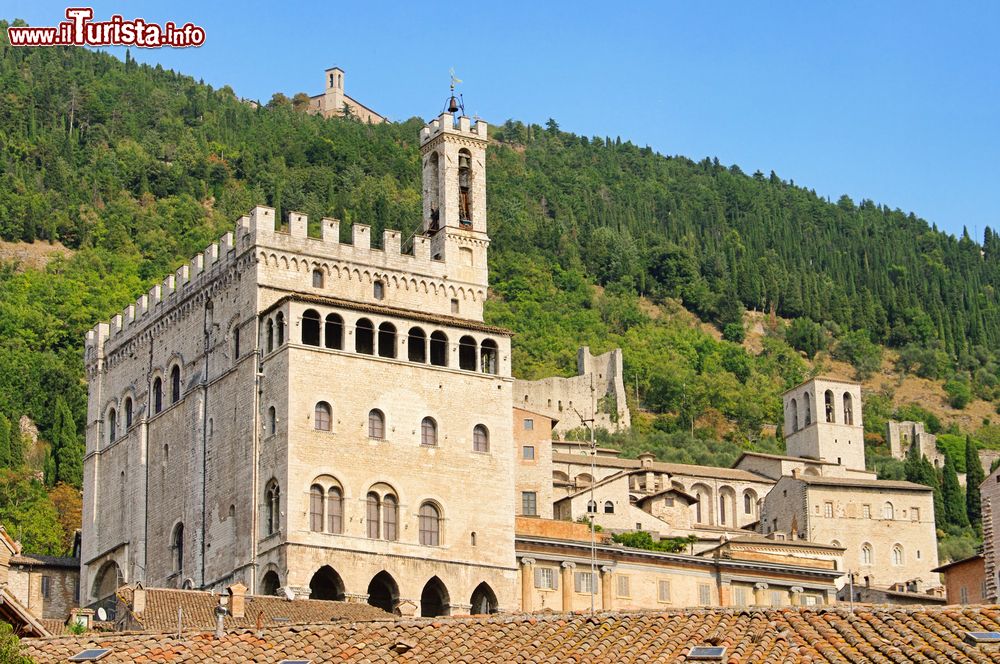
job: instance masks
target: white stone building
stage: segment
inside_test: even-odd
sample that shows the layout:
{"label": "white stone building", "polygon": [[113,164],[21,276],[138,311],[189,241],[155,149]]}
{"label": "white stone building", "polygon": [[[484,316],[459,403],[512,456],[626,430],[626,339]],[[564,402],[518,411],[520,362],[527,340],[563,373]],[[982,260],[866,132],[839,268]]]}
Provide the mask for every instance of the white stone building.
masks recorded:
{"label": "white stone building", "polygon": [[345,71],[339,67],[333,67],[325,70],[324,75],[325,88],[323,93],[310,97],[307,113],[321,115],[325,118],[336,117],[352,116],[365,123],[372,124],[380,124],[387,121],[385,117],[347,95],[345,91]]}
{"label": "white stone building", "polygon": [[340,244],[337,220],[323,219],[319,238],[310,236],[306,216],[292,212],[284,229],[271,208],[257,207],[225,236],[109,322],[97,325],[86,338],[86,368],[90,388],[85,459],[82,576],[84,604],[108,597],[121,583],[139,581],[148,586],[218,589],[240,581],[255,592],[365,601],[389,610],[437,615],[455,612],[486,612],[516,605],[514,454],[509,333],[481,322],[488,275],[485,176],[486,123],[444,113],[421,130],[425,204],[423,231],[404,254],[399,231],[385,231],[379,248],[372,246],[368,225],[353,225],[353,244]]}

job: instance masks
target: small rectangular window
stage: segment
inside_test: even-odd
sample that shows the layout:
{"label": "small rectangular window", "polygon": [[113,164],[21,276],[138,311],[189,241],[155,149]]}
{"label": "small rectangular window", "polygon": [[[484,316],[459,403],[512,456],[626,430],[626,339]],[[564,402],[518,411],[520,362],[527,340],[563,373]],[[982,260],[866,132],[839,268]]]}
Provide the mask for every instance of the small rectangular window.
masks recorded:
{"label": "small rectangular window", "polygon": [[670,580],[658,580],[658,602],[670,602]]}
{"label": "small rectangular window", "polygon": [[740,586],[732,586],[732,600],[733,606],[742,607],[748,606],[748,592],[746,587]]}
{"label": "small rectangular window", "polygon": [[239,359],[240,355],[240,328],[236,327],[234,331],[234,353],[235,359]]}
{"label": "small rectangular window", "polygon": [[819,603],[817,595],[804,595],[804,602],[806,606],[815,606]]}
{"label": "small rectangular window", "polygon": [[384,289],[384,285],[382,281],[375,281],[373,285],[373,294],[375,299],[380,300],[384,299],[385,293]]}
{"label": "small rectangular window", "polygon": [[824,516],[827,518],[833,518],[833,503],[828,501],[824,505]]}
{"label": "small rectangular window", "polygon": [[533,419],[527,418],[523,420],[523,429],[526,430],[533,430],[533,423],[534,425]]}
{"label": "small rectangular window", "polygon": [[969,597],[967,588],[963,586],[960,589],[960,603],[964,605],[964,604],[968,604]]}
{"label": "small rectangular window", "polygon": [[522,446],[522,459],[530,461],[535,459],[535,446]]}
{"label": "small rectangular window", "polygon": [[698,585],[699,604],[703,606],[707,606],[711,605],[711,585],[702,583]]}
{"label": "small rectangular window", "polygon": [[770,595],[771,599],[771,606],[779,607],[784,605],[784,601],[785,593],[781,591],[773,590]]}
{"label": "small rectangular window", "polygon": [[623,575],[616,575],[617,591],[617,597],[627,598],[630,597],[630,577]]}
{"label": "small rectangular window", "polygon": [[459,300],[457,299],[452,299],[451,302],[451,313],[456,314],[460,313],[459,312]]}
{"label": "small rectangular window", "polygon": [[50,577],[43,575],[41,578],[41,593],[43,598],[49,598],[50,594]]}
{"label": "small rectangular window", "polygon": [[920,522],[920,515],[919,508],[915,507],[910,507],[910,513],[911,521],[916,522]]}
{"label": "small rectangular window", "polygon": [[579,593],[592,593],[594,590],[594,576],[589,572],[576,572],[574,576],[575,591]]}
{"label": "small rectangular window", "polygon": [[522,492],[522,515],[527,516],[537,516],[537,499],[536,492],[526,492]]}
{"label": "small rectangular window", "polygon": [[534,572],[534,584],[535,588],[553,590],[558,589],[558,570],[548,567],[537,567]]}
{"label": "small rectangular window", "polygon": [[862,510],[863,514],[863,518],[868,519],[872,518],[871,517],[871,506],[868,504],[864,504]]}

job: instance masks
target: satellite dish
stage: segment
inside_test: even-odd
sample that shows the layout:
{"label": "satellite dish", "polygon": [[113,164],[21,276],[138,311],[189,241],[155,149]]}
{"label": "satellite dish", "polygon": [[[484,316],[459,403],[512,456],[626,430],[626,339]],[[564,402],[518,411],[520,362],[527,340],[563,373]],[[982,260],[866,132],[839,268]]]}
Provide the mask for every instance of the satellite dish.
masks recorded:
{"label": "satellite dish", "polygon": [[285,598],[290,601],[293,600],[295,596],[293,591],[289,587],[285,587],[281,589]]}
{"label": "satellite dish", "polygon": [[104,607],[99,607],[96,612],[96,616],[98,620],[103,622],[107,620],[107,613]]}

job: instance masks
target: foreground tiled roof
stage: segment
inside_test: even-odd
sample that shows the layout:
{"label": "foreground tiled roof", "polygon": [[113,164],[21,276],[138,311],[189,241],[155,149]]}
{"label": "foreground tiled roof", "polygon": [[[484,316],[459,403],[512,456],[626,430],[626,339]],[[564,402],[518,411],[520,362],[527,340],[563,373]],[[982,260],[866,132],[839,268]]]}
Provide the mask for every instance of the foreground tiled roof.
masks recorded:
{"label": "foreground tiled roof", "polygon": [[[245,614],[244,618],[225,617],[225,628],[257,627],[258,615],[262,626],[271,627],[280,624],[352,621],[393,620],[397,617],[365,603],[351,603],[320,600],[298,599],[291,601],[275,596],[246,596],[245,601]],[[146,592],[146,606],[141,615],[134,615],[134,620],[142,626],[143,631],[158,632],[177,632],[179,608],[183,630],[200,629],[213,630],[216,622],[214,610],[219,604],[220,595],[200,591],[148,588]],[[131,606],[133,589],[127,586],[119,589],[119,596]]]}
{"label": "foreground tiled roof", "polygon": [[994,631],[1000,629],[1000,607],[987,607],[900,609],[842,608],[818,609],[744,610],[728,609],[586,615],[551,614],[412,620],[393,623],[362,623],[289,626],[275,629],[230,631],[217,641],[211,633],[188,633],[177,636],[129,634],[23,640],[24,649],[40,664],[63,661],[84,648],[101,647],[113,650],[102,662],[279,662],[285,659],[302,659],[312,662],[463,662],[467,664],[490,662],[663,663],[686,662],[691,646],[712,644],[726,647],[725,664],[774,664],[946,662],[980,663],[1000,662],[1000,654],[963,642],[965,631]]}

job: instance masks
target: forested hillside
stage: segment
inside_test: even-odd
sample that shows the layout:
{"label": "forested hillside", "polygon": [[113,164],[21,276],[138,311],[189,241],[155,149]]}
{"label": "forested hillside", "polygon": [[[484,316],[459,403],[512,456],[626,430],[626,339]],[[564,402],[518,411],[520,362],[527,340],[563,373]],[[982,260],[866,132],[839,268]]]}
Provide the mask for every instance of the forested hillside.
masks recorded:
{"label": "forested hillside", "polygon": [[[583,137],[560,131],[554,120],[543,127],[510,121],[492,127],[488,166],[492,298],[487,307],[488,321],[515,329],[514,371],[525,379],[572,371],[577,345],[589,344],[597,353],[621,345],[636,424],[633,433],[612,440],[632,453],[648,448],[674,460],[728,464],[742,448],[782,449],[768,425],[780,421],[780,392],[816,369],[816,353],[850,362],[861,378],[883,370],[884,347],[893,348],[889,371],[945,381],[952,407],[1000,397],[998,350],[1000,341],[1000,236],[987,228],[982,243],[941,233],[917,216],[868,201],[828,201],[776,175],[748,174],[714,161],[667,157],[617,138]],[[11,468],[0,485],[0,520],[22,526],[3,494],[36,486],[26,468],[44,469],[46,484],[78,485],[86,395],[81,362],[83,333],[98,321],[105,320],[232,226],[236,218],[258,203],[311,215],[372,224],[377,239],[385,227],[412,233],[420,222],[420,176],[417,134],[423,119],[369,127],[347,118],[326,120],[303,113],[302,96],[277,95],[261,109],[240,101],[229,88],[215,89],[179,74],[82,49],[9,47],[0,25],[0,238],[7,241],[60,242],[71,250],[40,270],[9,262],[0,269],[0,464]],[[969,430],[950,430],[959,442],[970,433],[983,445],[1000,445],[995,426],[978,421]],[[745,342],[747,308],[766,313],[766,328],[757,346]],[[873,395],[872,453],[878,458],[879,424],[895,412]],[[15,431],[22,414],[38,424],[42,440],[33,446]],[[707,333],[688,311],[719,328],[723,338]],[[884,461],[886,474],[920,471]],[[10,422],[8,450],[3,452],[3,422]],[[949,456],[965,455],[961,442]],[[38,543],[50,552],[62,545]]]}

